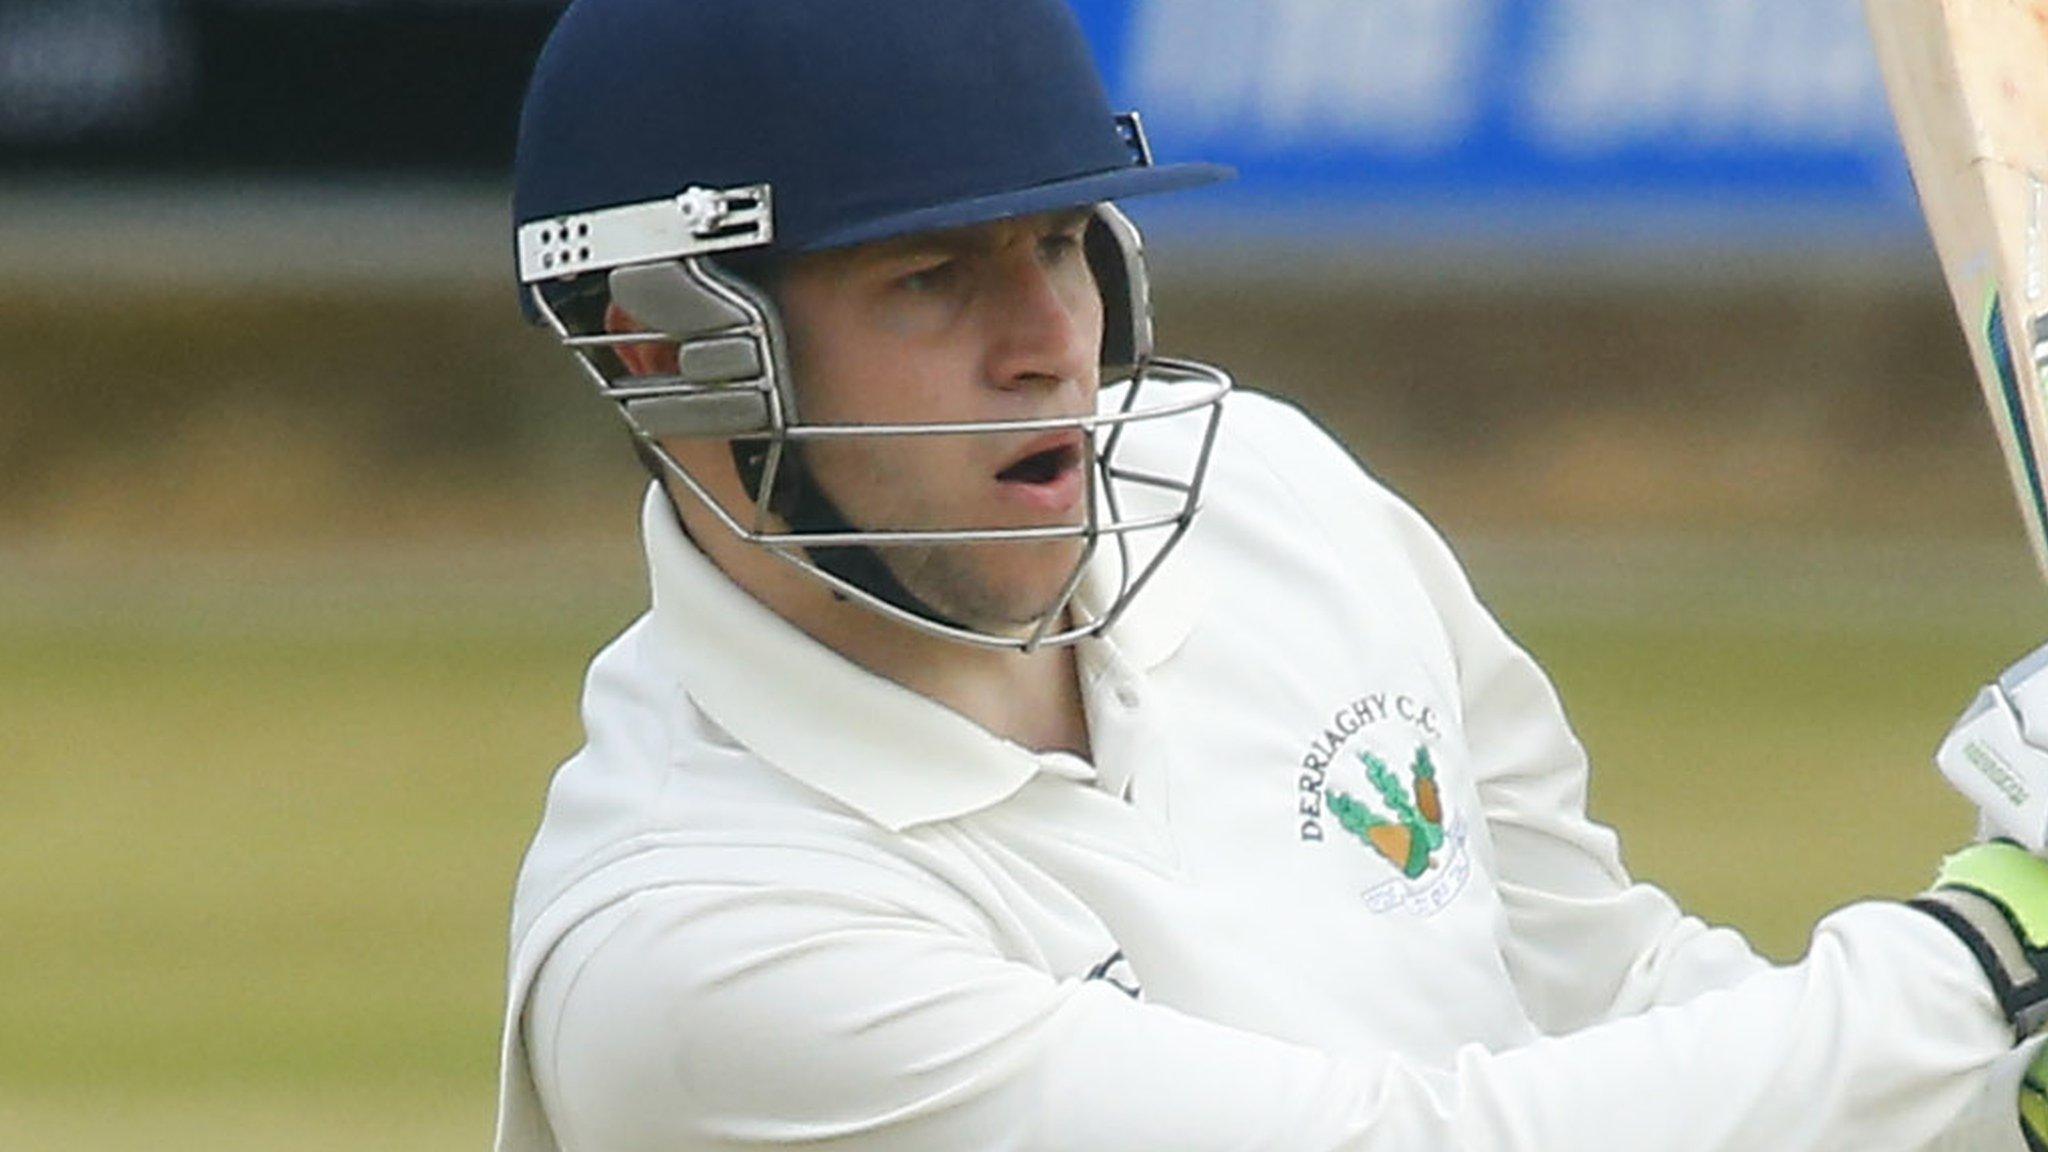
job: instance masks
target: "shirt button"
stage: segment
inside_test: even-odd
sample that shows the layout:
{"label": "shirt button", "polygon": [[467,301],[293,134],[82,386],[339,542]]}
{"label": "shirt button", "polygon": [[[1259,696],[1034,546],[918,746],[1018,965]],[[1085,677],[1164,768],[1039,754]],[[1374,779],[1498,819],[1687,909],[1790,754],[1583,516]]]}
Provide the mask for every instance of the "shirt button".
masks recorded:
{"label": "shirt button", "polygon": [[1141,704],[1141,696],[1135,688],[1127,684],[1120,684],[1115,688],[1114,693],[1115,698],[1120,705],[1127,709],[1135,709]]}

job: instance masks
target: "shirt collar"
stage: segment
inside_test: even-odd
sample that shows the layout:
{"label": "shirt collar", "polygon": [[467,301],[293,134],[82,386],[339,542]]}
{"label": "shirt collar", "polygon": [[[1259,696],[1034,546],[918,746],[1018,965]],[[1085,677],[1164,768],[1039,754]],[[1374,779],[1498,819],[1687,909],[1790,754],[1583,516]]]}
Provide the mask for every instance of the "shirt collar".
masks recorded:
{"label": "shirt collar", "polygon": [[[677,657],[686,691],[707,716],[741,744],[780,770],[894,831],[959,816],[1001,803],[1048,766],[1048,758],[1001,738],[952,710],[858,666],[793,626],[735,584],[687,540],[661,487],[650,484],[642,514],[655,626]],[[1110,662],[1140,672],[1171,657],[1192,629],[1199,605],[1184,549],[1166,561],[1131,606],[1104,636],[1083,643],[1103,650],[1084,653],[1084,667]],[[1114,586],[1114,543],[1106,543],[1083,583],[1081,597],[1097,597]]]}

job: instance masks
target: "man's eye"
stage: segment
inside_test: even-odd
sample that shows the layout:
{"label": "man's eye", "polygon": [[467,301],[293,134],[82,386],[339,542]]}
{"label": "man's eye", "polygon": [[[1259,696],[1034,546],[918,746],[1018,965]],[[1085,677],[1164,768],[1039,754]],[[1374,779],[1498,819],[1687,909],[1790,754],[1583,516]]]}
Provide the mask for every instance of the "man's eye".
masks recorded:
{"label": "man's eye", "polygon": [[948,290],[957,280],[959,275],[958,262],[950,260],[916,269],[899,277],[896,283],[900,289],[913,293],[933,293]]}
{"label": "man's eye", "polygon": [[1050,262],[1061,260],[1072,257],[1080,253],[1084,247],[1082,234],[1061,232],[1049,235],[1041,239],[1040,246],[1041,256]]}

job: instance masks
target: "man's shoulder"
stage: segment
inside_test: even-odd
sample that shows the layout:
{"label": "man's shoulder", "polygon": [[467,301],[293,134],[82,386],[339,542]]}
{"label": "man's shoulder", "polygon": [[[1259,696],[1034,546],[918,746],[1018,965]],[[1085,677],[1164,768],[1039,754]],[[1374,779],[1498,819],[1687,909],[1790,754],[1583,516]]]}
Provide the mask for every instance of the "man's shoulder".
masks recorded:
{"label": "man's shoulder", "polygon": [[1400,518],[1408,512],[1406,501],[1379,478],[1351,444],[1299,403],[1275,393],[1240,387],[1231,392],[1217,438],[1215,475],[1207,489],[1209,512],[1229,518],[1234,507],[1270,517],[1281,507],[1292,507],[1313,521]]}
{"label": "man's shoulder", "polygon": [[1262,569],[1277,571],[1286,556],[1299,561],[1294,579],[1315,579],[1318,564],[1333,564],[1356,580],[1369,573],[1375,581],[1421,582],[1433,590],[1462,578],[1438,530],[1400,493],[1380,479],[1347,441],[1303,407],[1286,398],[1248,389],[1232,391],[1204,492],[1203,514],[1190,538],[1209,541],[1212,555],[1235,556]]}
{"label": "man's shoulder", "polygon": [[515,892],[514,935],[522,940],[538,926],[553,922],[555,932],[632,893],[660,891],[772,891],[829,899],[839,896],[889,904],[940,919],[959,919],[958,897],[936,875],[915,845],[786,778],[736,757],[724,763],[685,762],[665,773],[666,786],[650,793],[603,795],[607,766],[586,751],[564,768],[520,873]]}
{"label": "man's shoulder", "polygon": [[1314,477],[1326,483],[1335,478],[1379,490],[1384,488],[1364,462],[1338,433],[1323,423],[1307,408],[1280,395],[1242,388],[1232,393],[1226,426],[1232,439],[1257,452],[1269,465],[1291,476]]}
{"label": "man's shoulder", "polygon": [[1251,387],[1239,386],[1232,391],[1228,401],[1234,413],[1243,413],[1238,419],[1249,422],[1267,434],[1290,436],[1319,436],[1328,439],[1329,433],[1319,425],[1311,414],[1299,404],[1276,393]]}
{"label": "man's shoulder", "polygon": [[558,770],[550,792],[549,806],[604,808],[622,827],[662,833],[733,829],[735,822],[785,821],[820,827],[856,813],[780,771],[718,724],[696,700],[687,678],[661,630],[643,616],[592,659],[582,706],[585,745]]}
{"label": "man's shoulder", "polygon": [[[1329,436],[1302,407],[1274,393],[1234,382],[1221,401],[1229,416],[1224,423],[1224,429],[1251,423],[1267,434]],[[1120,383],[1105,389],[1097,405],[1105,415],[1128,407],[1138,410],[1178,408],[1199,398],[1205,399],[1213,385],[1206,381],[1146,377],[1137,387],[1140,394],[1132,399],[1130,382]],[[1198,420],[1180,422],[1174,426],[1195,430],[1202,426]]]}
{"label": "man's shoulder", "polygon": [[683,674],[648,617],[640,617],[592,660],[584,688],[584,743],[553,775],[541,824],[529,850],[519,888],[553,888],[613,857],[624,857],[651,845],[726,845],[741,839],[763,848],[781,843],[822,845],[858,837],[861,822],[834,801],[775,770],[722,729],[692,699]]}
{"label": "man's shoulder", "polygon": [[[1221,418],[1215,433],[1216,450],[1226,456],[1249,454],[1265,461],[1267,465],[1289,475],[1314,474],[1324,483],[1338,477],[1379,489],[1381,485],[1343,439],[1303,406],[1283,396],[1238,384],[1223,398]],[[1157,431],[1128,437],[1125,450],[1135,456],[1183,454],[1208,436],[1208,422],[1203,410],[1157,421]],[[1148,381],[1134,407],[1173,409],[1185,395],[1198,395],[1204,386],[1194,382]],[[1101,405],[1103,412],[1115,411],[1127,402],[1127,385],[1105,391]]]}

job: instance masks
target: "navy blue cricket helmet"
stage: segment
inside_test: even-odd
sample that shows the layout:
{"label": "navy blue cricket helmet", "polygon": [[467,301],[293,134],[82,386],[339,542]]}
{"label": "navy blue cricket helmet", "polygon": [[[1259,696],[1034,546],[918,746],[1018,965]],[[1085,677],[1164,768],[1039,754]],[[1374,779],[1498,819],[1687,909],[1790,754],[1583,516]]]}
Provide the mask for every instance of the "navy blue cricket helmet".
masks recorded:
{"label": "navy blue cricket helmet", "polygon": [[[1191,523],[1229,379],[1219,368],[1152,356],[1149,296],[1137,231],[1110,201],[1220,181],[1231,171],[1211,164],[1155,165],[1137,117],[1113,112],[1078,22],[1062,0],[573,0],[538,58],[520,124],[513,208],[523,307],[553,328],[624,417],[656,475],[688,491],[738,537],[767,548],[860,604],[922,630],[971,644],[1018,649],[1073,642],[1110,626]],[[1080,207],[1093,207],[1086,252],[1104,301],[1103,378],[1129,383],[1113,410],[1067,418],[894,429],[805,423],[773,297],[743,272],[744,263]],[[1092,492],[1082,524],[1033,528],[875,529],[847,522],[805,467],[804,444],[819,436],[1041,432],[1062,425],[1092,434]],[[1048,531],[1083,542],[1067,590],[1027,627],[992,629],[948,618],[899,583],[885,554],[891,548],[1045,539]],[[1135,425],[1185,416],[1210,423],[1184,479],[1117,468],[1114,454]],[[678,437],[726,439],[752,509],[728,509],[663,444]],[[1118,542],[1114,596],[1085,610],[1075,599],[1083,569],[1103,538]],[[676,347],[675,375],[632,376],[611,349],[655,342]],[[1149,531],[1169,537],[1148,552],[1133,551],[1130,538]],[[639,328],[615,330],[621,313]]]}
{"label": "navy blue cricket helmet", "polygon": [[687,188],[769,184],[774,189],[774,252],[810,251],[1195,186],[1227,178],[1229,169],[1210,164],[1150,165],[1119,126],[1074,13],[1058,0],[579,0],[569,6],[537,61],[519,129],[514,214],[519,223],[672,196]]}

